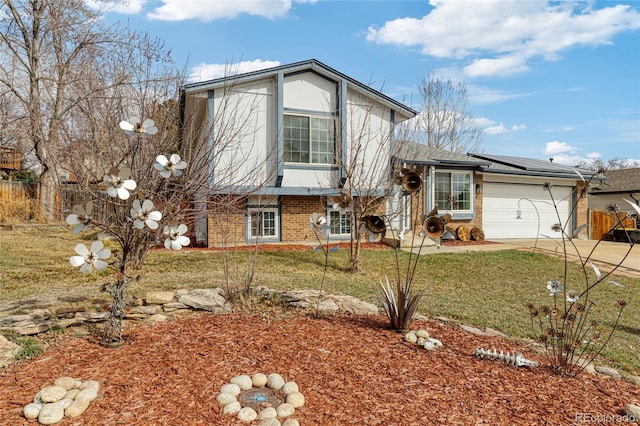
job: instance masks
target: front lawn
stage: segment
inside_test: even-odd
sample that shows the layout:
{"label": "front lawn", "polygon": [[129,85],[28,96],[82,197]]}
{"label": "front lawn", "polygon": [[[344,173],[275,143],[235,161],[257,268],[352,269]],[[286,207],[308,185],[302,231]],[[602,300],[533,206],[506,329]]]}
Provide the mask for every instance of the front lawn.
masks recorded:
{"label": "front lawn", "polygon": [[[563,263],[561,259],[519,251],[508,250],[495,252],[443,253],[422,256],[418,264],[414,289],[427,291],[419,310],[429,316],[447,316],[470,325],[493,328],[516,337],[532,337],[528,312],[524,304],[530,301],[536,305],[551,303],[545,283],[551,279],[562,279]],[[75,245],[83,239],[73,235],[65,228],[39,227],[0,230],[0,302],[35,296],[44,297],[53,294],[68,294],[85,295],[98,294],[100,286],[111,279],[109,272],[85,276],[68,264]],[[143,297],[146,291],[191,288],[225,287],[220,252],[185,249],[179,252],[159,250],[150,253],[139,281],[132,284],[128,293]],[[637,354],[640,347],[640,279],[616,275],[611,279],[624,287],[601,283],[590,296],[596,302],[594,318],[608,328],[616,318],[614,304],[622,298],[628,303],[620,326],[603,354],[612,365],[634,374],[640,374],[640,358]],[[391,280],[395,273],[394,250],[362,250],[363,273],[355,274],[345,272],[348,265],[348,253],[344,249],[329,254],[324,289],[328,292],[351,295],[377,304],[380,293],[379,281],[388,275]],[[259,253],[254,284],[279,290],[294,289],[319,289],[325,260],[323,252],[310,249],[299,251],[264,251]],[[568,286],[580,290],[583,286],[579,268],[575,264],[570,267]],[[234,265],[243,270],[247,253],[239,251]],[[400,253],[401,260],[407,257],[407,253]],[[93,236],[87,234],[85,244]]]}

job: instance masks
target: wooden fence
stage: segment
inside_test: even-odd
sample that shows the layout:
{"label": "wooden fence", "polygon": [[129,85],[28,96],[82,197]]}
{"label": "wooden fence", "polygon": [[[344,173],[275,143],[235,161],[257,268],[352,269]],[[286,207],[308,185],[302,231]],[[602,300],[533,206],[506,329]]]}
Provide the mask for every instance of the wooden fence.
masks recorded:
{"label": "wooden fence", "polygon": [[38,215],[36,184],[31,183],[0,180],[0,223],[15,223],[35,220]]}
{"label": "wooden fence", "polygon": [[[590,239],[597,240],[602,238],[607,239],[606,234],[610,232],[614,226],[618,222],[615,218],[614,213],[604,210],[600,210],[590,209]],[[636,223],[634,219],[628,218],[626,212],[616,212],[625,230],[632,230],[636,228]],[[617,229],[623,229],[619,225]]]}

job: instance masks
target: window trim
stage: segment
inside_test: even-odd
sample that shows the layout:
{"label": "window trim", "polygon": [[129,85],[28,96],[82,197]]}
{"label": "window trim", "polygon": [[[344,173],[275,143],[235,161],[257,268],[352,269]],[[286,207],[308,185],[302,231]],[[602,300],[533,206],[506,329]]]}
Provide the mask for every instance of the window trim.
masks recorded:
{"label": "window trim", "polygon": [[[350,228],[348,233],[332,233],[331,230],[331,223],[333,223],[333,221],[331,221],[329,227],[329,237],[335,239],[339,239],[350,238],[351,236],[351,228],[352,224],[350,222],[349,224],[349,228]],[[330,207],[328,207],[327,210],[327,216],[330,220],[331,218],[331,213],[335,213],[334,212],[339,214],[342,221],[342,216],[344,216],[348,217],[351,213],[347,213],[343,215],[337,210]],[[342,231],[342,223],[340,226],[340,230]]]}
{"label": "window trim", "polygon": [[[283,134],[283,151],[282,155],[284,164],[289,165],[296,165],[321,166],[327,167],[336,165],[338,156],[337,147],[337,137],[338,129],[334,115],[327,118],[326,114],[309,112],[294,112],[288,111],[283,114],[282,128]],[[301,117],[307,119],[307,130],[308,134],[306,155],[308,155],[309,161],[305,162],[299,161],[287,161],[285,158],[286,148],[285,150],[286,140],[284,135],[285,121],[286,117]],[[333,124],[333,151],[332,153],[333,161],[328,163],[324,162],[312,162],[314,153],[313,149],[312,130],[311,119],[317,119],[326,121]]]}
{"label": "window trim", "polygon": [[[269,206],[267,207],[248,207],[246,215],[246,230],[245,239],[248,243],[256,240],[263,241],[280,241],[280,214],[278,206]],[[254,213],[265,213],[270,212],[274,213],[274,228],[275,234],[266,236],[254,236],[252,233],[252,217]],[[264,217],[262,219],[264,222]]]}
{"label": "window trim", "polygon": [[[458,174],[463,175],[469,175],[469,188],[468,192],[469,196],[469,209],[451,209],[449,205],[445,206],[439,206],[439,210],[441,213],[450,212],[454,219],[460,219],[467,218],[475,215],[475,193],[474,189],[475,185],[475,173],[471,170],[449,169],[440,169],[436,168],[433,172],[431,190],[431,194],[432,204],[436,205],[437,201],[436,197],[437,175],[439,173],[447,173],[450,175]],[[451,183],[453,185],[453,179]]]}

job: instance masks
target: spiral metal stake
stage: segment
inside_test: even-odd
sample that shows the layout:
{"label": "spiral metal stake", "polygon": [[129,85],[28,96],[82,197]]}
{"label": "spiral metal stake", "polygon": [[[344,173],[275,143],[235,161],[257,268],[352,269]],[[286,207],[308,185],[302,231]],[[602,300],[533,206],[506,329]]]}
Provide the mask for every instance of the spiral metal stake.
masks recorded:
{"label": "spiral metal stake", "polygon": [[486,359],[499,360],[504,362],[510,365],[518,367],[524,366],[531,367],[538,367],[540,363],[527,359],[519,352],[511,354],[509,352],[503,353],[503,351],[497,352],[495,348],[491,351],[492,350],[486,350],[482,348],[475,349],[475,356],[481,359]]}

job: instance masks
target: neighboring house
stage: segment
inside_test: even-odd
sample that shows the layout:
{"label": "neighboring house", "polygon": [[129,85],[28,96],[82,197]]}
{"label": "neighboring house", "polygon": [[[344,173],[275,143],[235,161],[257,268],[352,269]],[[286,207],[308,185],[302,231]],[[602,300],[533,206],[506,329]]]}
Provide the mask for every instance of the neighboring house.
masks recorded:
{"label": "neighboring house", "polygon": [[[591,211],[591,221],[599,225],[593,227],[591,237],[595,239],[600,237],[608,231],[614,224],[613,220],[604,218],[603,216],[611,216],[610,212],[602,212],[608,210],[609,206],[617,205],[625,228],[630,229],[640,229],[640,215],[636,217],[635,224],[632,218],[624,219],[624,212],[630,211],[633,212],[633,207],[628,203],[625,200],[640,204],[640,168],[631,168],[627,169],[612,170],[605,172],[605,178],[598,184],[591,187],[589,193],[589,208]],[[625,235],[615,235],[616,231],[612,237],[625,241]],[[634,238],[638,239],[637,230]]]}
{"label": "neighboring house", "polygon": [[[312,241],[314,237],[309,226],[309,217],[314,211],[331,219],[331,238],[348,239],[351,231],[346,217],[333,207],[335,197],[339,195],[346,178],[344,165],[348,165],[351,149],[355,143],[362,143],[364,164],[389,164],[391,153],[391,140],[396,124],[415,116],[418,112],[314,59],[249,73],[184,85],[182,98],[183,132],[196,132],[198,140],[209,145],[214,160],[209,160],[212,173],[211,187],[218,193],[250,194],[244,202],[244,212],[225,216],[224,222],[216,223],[217,216],[196,222],[195,236],[199,244],[215,244],[220,242],[216,233],[222,225],[237,232],[247,242],[259,237],[264,242]],[[371,181],[381,178],[388,180],[389,168],[379,167],[378,176],[372,176]],[[386,144],[387,152],[379,152],[377,148]]]}
{"label": "neighboring house", "polygon": [[[406,158],[406,162],[418,166],[424,173],[425,211],[429,211],[438,204],[439,214],[450,213],[452,217],[451,226],[461,225],[481,227],[486,239],[533,238],[540,235],[555,237],[561,236],[550,229],[555,223],[568,224],[569,231],[587,223],[588,212],[587,197],[578,200],[577,195],[585,190],[586,185],[573,167],[529,158],[482,154],[458,154],[404,141],[396,155]],[[595,174],[587,170],[579,169],[580,173],[587,181]],[[545,183],[551,183],[551,191],[545,189]],[[585,228],[580,235],[585,237],[589,231]]]}
{"label": "neighboring house", "polygon": [[604,180],[597,185],[593,185],[589,192],[589,208],[596,210],[606,210],[608,205],[615,204],[623,211],[630,210],[631,206],[623,200],[626,199],[636,203],[640,203],[640,168],[628,168],[630,169],[611,170],[606,172]]}

